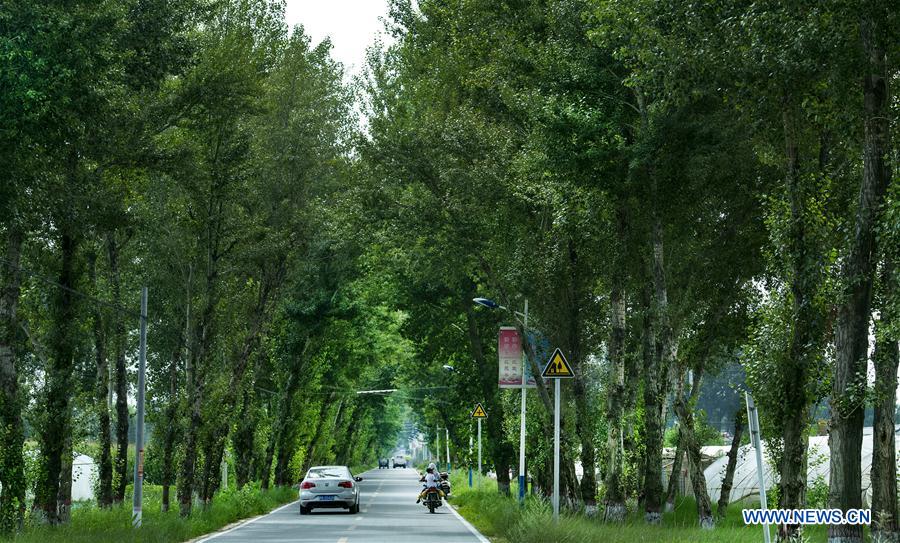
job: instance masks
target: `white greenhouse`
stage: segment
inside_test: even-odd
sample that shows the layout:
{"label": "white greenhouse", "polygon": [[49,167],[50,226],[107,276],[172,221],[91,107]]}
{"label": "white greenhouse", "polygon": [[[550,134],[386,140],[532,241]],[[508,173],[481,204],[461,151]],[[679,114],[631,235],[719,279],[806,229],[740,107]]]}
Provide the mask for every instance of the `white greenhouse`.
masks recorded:
{"label": "white greenhouse", "polygon": [[[730,498],[732,503],[744,500],[758,501],[759,485],[756,470],[755,452],[750,445],[740,447]],[[812,485],[820,478],[827,485],[830,475],[828,436],[812,436],[809,441],[809,462],[807,478],[808,487]],[[871,502],[871,489],[870,478],[873,443],[871,426],[864,429],[862,449],[862,483],[864,507],[868,507]],[[719,499],[722,479],[729,459],[725,455],[712,463],[704,472],[710,499],[714,503]],[[763,443],[765,479],[766,488],[770,488],[776,483],[775,472],[765,454],[765,443]],[[894,442],[900,445],[900,435]]]}
{"label": "white greenhouse", "polygon": [[98,467],[93,458],[83,454],[76,453],[73,460],[72,471],[72,501],[90,500],[94,499],[93,483],[98,479]]}

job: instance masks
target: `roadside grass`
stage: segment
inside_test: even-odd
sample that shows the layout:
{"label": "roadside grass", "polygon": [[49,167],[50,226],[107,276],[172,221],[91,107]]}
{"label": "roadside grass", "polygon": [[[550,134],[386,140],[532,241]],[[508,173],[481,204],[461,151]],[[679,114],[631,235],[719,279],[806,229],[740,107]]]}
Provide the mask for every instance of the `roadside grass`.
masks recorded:
{"label": "roadside grass", "polygon": [[[649,526],[644,523],[642,513],[631,511],[625,523],[618,525],[606,524],[597,518],[588,518],[582,514],[562,513],[558,524],[552,521],[552,508],[549,502],[533,496],[528,496],[524,507],[520,507],[516,498],[499,496],[495,479],[482,478],[480,489],[476,478],[474,488],[468,489],[467,474],[458,471],[452,478],[453,490],[452,505],[485,536],[498,543],[568,543],[595,542],[599,543],[618,542],[624,543],[653,542],[687,543],[691,542],[708,543],[718,542],[757,543],[762,541],[762,526],[747,526],[742,523],[741,506],[730,507],[725,518],[719,520],[714,530],[702,530],[697,525],[697,510],[693,499],[681,499],[673,512],[665,513],[660,526]],[[804,530],[804,541],[824,543],[827,539],[827,526],[807,526]],[[776,534],[774,525],[771,529],[773,540]],[[517,492],[513,484],[512,495],[516,496]]]}
{"label": "roadside grass", "polygon": [[357,464],[349,467],[352,475],[356,476],[373,469],[377,469],[377,463],[368,463],[364,464]]}
{"label": "roadside grass", "polygon": [[205,510],[202,506],[197,506],[189,518],[183,519],[179,516],[177,502],[172,503],[175,509],[163,514],[160,509],[161,499],[161,486],[144,485],[143,523],[141,529],[131,529],[131,502],[130,489],[124,505],[106,510],[101,509],[92,504],[80,503],[73,504],[71,523],[65,526],[50,526],[27,523],[24,531],[11,539],[0,538],[3,542],[27,543],[178,543],[210,533],[239,520],[266,513],[279,506],[296,499],[296,491],[290,488],[275,488],[264,492],[258,485],[247,485],[241,490],[228,490],[216,495],[211,507]]}

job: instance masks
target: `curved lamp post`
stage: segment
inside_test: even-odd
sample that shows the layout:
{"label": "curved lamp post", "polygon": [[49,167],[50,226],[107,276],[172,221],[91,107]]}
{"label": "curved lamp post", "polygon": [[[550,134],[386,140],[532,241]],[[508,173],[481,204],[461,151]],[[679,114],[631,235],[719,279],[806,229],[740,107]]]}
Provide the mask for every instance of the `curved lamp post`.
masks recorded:
{"label": "curved lamp post", "polygon": [[[519,497],[520,502],[524,503],[525,492],[526,488],[525,471],[525,447],[526,425],[526,389],[527,391],[525,359],[522,361],[521,384],[521,403],[520,426],[519,468],[518,473]],[[473,298],[473,302],[479,305],[492,309],[501,309],[510,312],[516,317],[520,316],[524,319],[520,322],[522,325],[525,333],[527,336],[528,325],[528,299],[525,300],[524,313],[515,311],[511,311],[507,308],[488,298],[477,297]],[[526,356],[524,346],[523,347],[523,357]],[[527,342],[527,337],[521,339]]]}

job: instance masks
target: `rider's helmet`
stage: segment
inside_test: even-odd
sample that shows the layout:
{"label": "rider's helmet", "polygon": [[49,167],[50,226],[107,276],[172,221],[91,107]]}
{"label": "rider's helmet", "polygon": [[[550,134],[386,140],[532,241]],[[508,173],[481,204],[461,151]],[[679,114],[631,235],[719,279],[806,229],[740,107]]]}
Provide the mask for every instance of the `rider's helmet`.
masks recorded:
{"label": "rider's helmet", "polygon": [[431,462],[426,469],[426,471],[431,472],[432,472],[437,469],[435,463]]}

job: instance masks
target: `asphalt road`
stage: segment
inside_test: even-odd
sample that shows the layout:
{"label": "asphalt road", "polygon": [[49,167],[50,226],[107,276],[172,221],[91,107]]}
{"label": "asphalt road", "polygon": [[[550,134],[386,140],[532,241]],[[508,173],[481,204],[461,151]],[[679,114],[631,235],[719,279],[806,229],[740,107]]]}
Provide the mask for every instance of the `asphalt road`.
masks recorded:
{"label": "asphalt road", "polygon": [[209,536],[197,543],[277,543],[300,542],[333,543],[424,543],[429,542],[452,543],[489,543],[486,539],[465,521],[446,503],[433,514],[415,500],[421,488],[415,469],[375,469],[360,475],[365,479],[360,484],[360,513],[352,516],[344,510],[315,510],[309,515],[300,516],[298,503],[292,503],[229,530]]}

